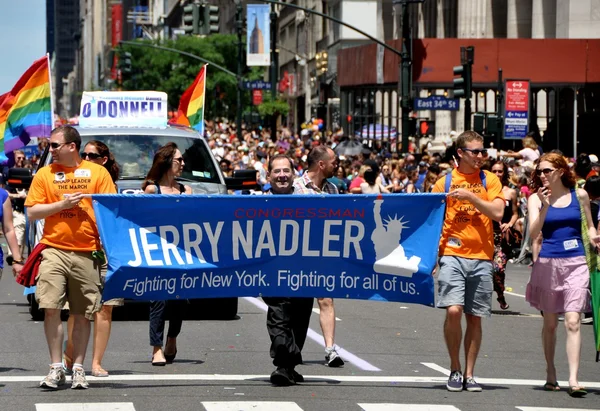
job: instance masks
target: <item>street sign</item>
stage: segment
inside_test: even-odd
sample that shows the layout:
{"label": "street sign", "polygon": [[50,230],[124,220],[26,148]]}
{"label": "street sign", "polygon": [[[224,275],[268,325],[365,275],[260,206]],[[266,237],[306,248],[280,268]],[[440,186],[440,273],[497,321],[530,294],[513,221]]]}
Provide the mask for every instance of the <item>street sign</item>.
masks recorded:
{"label": "street sign", "polygon": [[258,89],[254,89],[253,91],[252,89],[252,101],[254,106],[260,105],[263,101],[263,97],[262,90]]}
{"label": "street sign", "polygon": [[415,98],[414,103],[414,110],[440,110],[459,111],[459,99],[455,99],[449,98],[442,96],[432,96],[425,98]]}
{"label": "street sign", "polygon": [[530,82],[527,80],[506,80],[505,85],[505,101],[504,139],[521,139],[527,136],[528,130],[529,111],[530,105],[529,99],[530,91]]}
{"label": "street sign", "polygon": [[249,90],[271,90],[271,83],[263,80],[256,80],[252,81],[243,81],[242,84],[243,88]]}

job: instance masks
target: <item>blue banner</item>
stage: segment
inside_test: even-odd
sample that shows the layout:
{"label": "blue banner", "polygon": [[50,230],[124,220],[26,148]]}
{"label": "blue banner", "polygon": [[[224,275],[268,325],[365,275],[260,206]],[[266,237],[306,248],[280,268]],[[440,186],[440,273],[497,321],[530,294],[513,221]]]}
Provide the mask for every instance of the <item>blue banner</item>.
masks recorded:
{"label": "blue banner", "polygon": [[254,296],[330,297],[405,302],[434,306],[434,282],[431,274],[436,264],[438,247],[445,210],[445,195],[439,194],[385,195],[336,195],[310,196],[290,195],[240,196],[94,195],[93,201],[99,229],[109,266],[103,298],[107,300],[118,297],[145,300]]}

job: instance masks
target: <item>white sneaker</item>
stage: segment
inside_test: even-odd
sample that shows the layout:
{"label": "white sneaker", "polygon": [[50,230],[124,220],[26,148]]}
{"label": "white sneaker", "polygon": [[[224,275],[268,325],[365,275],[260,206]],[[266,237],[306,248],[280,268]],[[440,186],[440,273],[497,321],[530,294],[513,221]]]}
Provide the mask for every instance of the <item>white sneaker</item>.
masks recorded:
{"label": "white sneaker", "polygon": [[71,388],[74,389],[85,389],[89,388],[89,385],[86,379],[85,373],[83,369],[81,368],[73,368],[72,380],[72,384]]}
{"label": "white sneaker", "polygon": [[339,355],[334,347],[330,350],[326,350],[326,354],[325,358],[326,362],[326,365],[333,368],[340,367],[344,365],[344,361],[343,360]]}
{"label": "white sneaker", "polygon": [[65,384],[66,380],[65,373],[62,367],[50,367],[50,370],[47,376],[40,382],[39,386],[45,388],[54,389],[58,389],[59,386]]}

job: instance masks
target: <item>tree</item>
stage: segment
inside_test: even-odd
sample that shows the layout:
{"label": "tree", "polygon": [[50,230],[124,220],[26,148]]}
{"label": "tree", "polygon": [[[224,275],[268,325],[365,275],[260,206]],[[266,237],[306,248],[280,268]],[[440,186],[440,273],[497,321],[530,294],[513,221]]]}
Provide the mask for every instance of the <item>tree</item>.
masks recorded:
{"label": "tree", "polygon": [[[124,45],[123,50],[132,53],[132,75],[123,82],[123,90],[155,90],[167,92],[170,109],[177,110],[182,93],[191,85],[204,63],[186,56],[164,50]],[[214,34],[204,38],[189,36],[180,36],[173,40],[169,40],[159,43],[141,40],[149,44],[154,44],[176,49],[198,56],[222,66],[235,73],[237,69],[237,36],[231,35]],[[205,100],[205,118],[225,117],[234,120],[237,111],[236,102],[237,78],[208,65]],[[249,79],[261,79],[265,70],[254,67],[243,75]],[[247,108],[250,104],[250,95],[246,91],[242,96],[242,105]]]}

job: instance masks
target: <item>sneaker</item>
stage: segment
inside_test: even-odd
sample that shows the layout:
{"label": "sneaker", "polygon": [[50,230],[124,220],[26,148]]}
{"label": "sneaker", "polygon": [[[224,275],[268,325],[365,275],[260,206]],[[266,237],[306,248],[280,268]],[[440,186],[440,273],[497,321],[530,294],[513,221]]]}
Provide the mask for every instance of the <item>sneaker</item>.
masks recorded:
{"label": "sneaker", "polygon": [[447,390],[453,392],[461,392],[463,389],[463,377],[461,372],[459,371],[452,371],[448,379],[447,386]]}
{"label": "sneaker", "polygon": [[332,350],[326,350],[326,354],[325,358],[327,366],[335,368],[338,367],[342,367],[344,364],[344,362],[335,349],[335,348],[330,349]]}
{"label": "sneaker", "polygon": [[292,374],[287,368],[279,367],[272,373],[270,377],[270,381],[273,385],[278,386],[290,386],[296,383]]}
{"label": "sneaker", "polygon": [[65,373],[62,367],[50,367],[50,370],[47,376],[40,382],[39,386],[42,387],[52,389],[58,389],[59,386],[65,384],[66,380]]}
{"label": "sneaker", "polygon": [[581,320],[581,324],[593,324],[594,319],[592,318],[594,317],[587,317],[582,319]]}
{"label": "sneaker", "polygon": [[72,384],[71,388],[74,389],[85,389],[89,388],[89,385],[86,379],[85,372],[82,368],[74,368],[72,372]]}
{"label": "sneaker", "polygon": [[464,382],[464,389],[468,391],[469,392],[480,392],[482,391],[482,387],[475,381],[473,377],[467,377]]}

